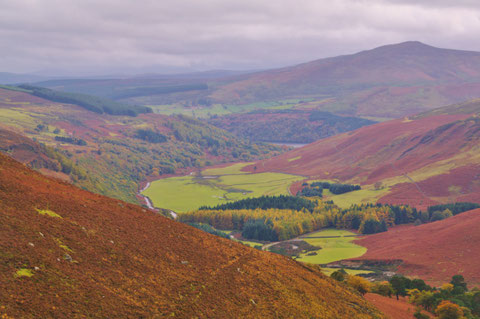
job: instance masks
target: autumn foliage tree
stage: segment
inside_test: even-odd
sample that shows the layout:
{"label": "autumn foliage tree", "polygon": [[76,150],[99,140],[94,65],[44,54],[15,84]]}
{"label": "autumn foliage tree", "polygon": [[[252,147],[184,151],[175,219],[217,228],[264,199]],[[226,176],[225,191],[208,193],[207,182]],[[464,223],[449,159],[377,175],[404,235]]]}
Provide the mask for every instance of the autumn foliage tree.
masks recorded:
{"label": "autumn foliage tree", "polygon": [[435,311],[439,319],[457,319],[464,318],[463,316],[463,312],[460,306],[451,302],[447,300],[443,300],[438,306]]}
{"label": "autumn foliage tree", "polygon": [[347,284],[356,290],[363,295],[370,291],[371,283],[366,279],[362,277],[358,276],[348,276],[347,280]]}

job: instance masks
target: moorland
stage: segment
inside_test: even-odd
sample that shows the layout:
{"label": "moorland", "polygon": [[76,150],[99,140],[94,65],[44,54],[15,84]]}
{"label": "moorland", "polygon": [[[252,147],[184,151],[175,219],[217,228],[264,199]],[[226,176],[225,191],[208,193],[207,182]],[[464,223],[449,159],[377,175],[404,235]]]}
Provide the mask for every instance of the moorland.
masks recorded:
{"label": "moorland", "polygon": [[[217,72],[166,77],[154,75],[106,79],[59,79],[26,83],[14,82],[26,77],[7,76],[16,80],[0,87],[0,152],[0,158],[1,278],[7,288],[0,292],[0,315],[19,317],[129,316],[218,317],[314,317],[321,313],[327,318],[383,318],[377,307],[393,318],[398,310],[429,314],[453,311],[475,319],[480,315],[478,263],[480,200],[480,121],[480,53],[436,48],[417,42],[408,42],[273,70],[250,72]],[[296,150],[270,142],[311,143]]]}

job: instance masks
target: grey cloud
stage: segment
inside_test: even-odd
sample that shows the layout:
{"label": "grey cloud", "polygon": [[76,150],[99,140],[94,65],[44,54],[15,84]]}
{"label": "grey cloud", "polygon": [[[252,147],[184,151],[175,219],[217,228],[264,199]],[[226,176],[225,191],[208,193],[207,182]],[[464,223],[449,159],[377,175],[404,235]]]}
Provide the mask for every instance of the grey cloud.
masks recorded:
{"label": "grey cloud", "polygon": [[412,0],[341,0],[321,1],[315,0],[277,1],[189,0],[135,1],[127,0],[0,0],[0,48],[2,55],[0,71],[27,72],[44,69],[67,70],[71,72],[108,72],[140,69],[153,71],[221,68],[252,69],[283,66],[334,55],[351,53],[381,45],[409,40],[418,40],[437,46],[480,51],[480,43],[477,39],[480,29],[480,6],[474,1],[458,1],[453,5],[448,1],[423,1],[419,4]]}

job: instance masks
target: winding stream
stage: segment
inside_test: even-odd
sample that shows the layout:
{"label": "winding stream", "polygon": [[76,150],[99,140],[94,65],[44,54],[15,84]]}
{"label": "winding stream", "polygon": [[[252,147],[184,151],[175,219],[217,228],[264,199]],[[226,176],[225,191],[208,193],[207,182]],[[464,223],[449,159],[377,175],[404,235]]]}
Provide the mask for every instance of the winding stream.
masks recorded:
{"label": "winding stream", "polygon": [[[148,182],[147,183],[143,189],[139,191],[138,195],[144,199],[146,204],[149,209],[157,211],[159,210],[154,206],[153,207],[153,203],[151,200],[148,196],[145,196],[141,193],[143,192],[149,188],[151,184],[152,183]],[[175,219],[177,218],[177,213],[174,213],[176,212],[170,210],[169,212],[171,216]]]}

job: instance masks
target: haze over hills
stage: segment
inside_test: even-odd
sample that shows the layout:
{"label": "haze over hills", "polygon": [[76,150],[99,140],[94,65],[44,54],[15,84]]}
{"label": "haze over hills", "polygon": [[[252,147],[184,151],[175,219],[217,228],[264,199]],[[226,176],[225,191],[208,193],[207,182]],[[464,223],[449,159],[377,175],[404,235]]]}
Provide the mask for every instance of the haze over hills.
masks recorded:
{"label": "haze over hills", "polygon": [[214,236],[155,214],[140,207],[86,192],[67,184],[41,175],[0,153],[0,222],[0,283],[1,315],[29,318],[40,317],[138,317],[173,316],[177,317],[220,318],[242,317],[247,318],[271,317],[382,318],[381,314],[358,295],[325,276],[314,268],[304,266],[286,257],[251,249],[233,241]]}
{"label": "haze over hills", "polygon": [[[419,112],[423,110],[477,97],[479,96],[480,80],[480,53],[475,52],[435,48],[419,42],[411,41],[398,44],[388,45],[354,54],[322,59],[290,67],[260,72],[230,79],[227,83],[218,85],[210,96],[215,101],[234,101],[239,104],[261,101],[303,97],[311,97],[318,101],[318,108],[328,111],[366,116],[385,117],[396,117]],[[319,102],[329,97],[333,100]]]}
{"label": "haze over hills", "polygon": [[[300,124],[296,117],[303,117],[302,113],[320,111],[333,113],[337,115],[360,117],[376,121],[396,118],[429,110],[437,107],[480,97],[480,52],[436,48],[416,41],[383,46],[354,54],[328,58],[283,68],[236,75],[232,72],[216,71],[166,76],[147,75],[131,78],[54,80],[41,82],[38,85],[60,90],[96,95],[135,105],[149,105],[156,113],[169,114],[184,114],[203,118],[218,117],[210,122],[226,130],[257,141],[272,141],[271,137],[262,130],[265,121],[252,120],[259,110],[270,112],[269,122],[281,122],[286,130],[293,132]],[[353,127],[347,123],[333,124],[328,122],[316,123],[303,123],[312,133],[307,132],[300,137],[294,138],[295,142],[309,142],[364,125],[360,118]],[[292,119],[286,123],[280,111],[291,111]],[[238,123],[245,124],[244,130],[249,126],[252,132],[238,132]],[[293,142],[289,138],[281,136],[276,141]]]}
{"label": "haze over hills", "polygon": [[[459,201],[469,201],[480,202],[480,186],[477,181],[480,174],[479,158],[480,124],[479,118],[480,110],[480,100],[475,100],[467,103],[451,106],[420,115],[376,124],[319,141],[270,159],[264,160],[248,167],[250,171],[261,172],[272,171],[303,175],[311,179],[335,180],[362,184],[364,194],[357,199],[396,204],[408,204],[423,208],[431,204]],[[296,193],[298,183],[292,190]]]}
{"label": "haze over hills", "polygon": [[5,72],[0,72],[0,84],[12,84],[19,83],[32,82],[45,81],[50,79],[52,77],[38,75],[34,74],[21,74]]}

